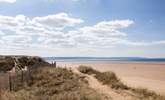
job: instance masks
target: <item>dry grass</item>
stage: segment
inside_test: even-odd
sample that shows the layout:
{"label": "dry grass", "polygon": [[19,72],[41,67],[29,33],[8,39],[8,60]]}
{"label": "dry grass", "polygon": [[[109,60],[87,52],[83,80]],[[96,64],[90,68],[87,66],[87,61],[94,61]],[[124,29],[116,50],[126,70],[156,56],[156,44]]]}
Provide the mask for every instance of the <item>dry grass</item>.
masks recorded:
{"label": "dry grass", "polygon": [[69,71],[66,69],[62,68],[44,67],[45,68],[40,68],[34,71],[33,72],[32,76],[33,80],[33,82],[30,87],[26,87],[16,92],[13,92],[3,91],[2,95],[0,99],[1,100],[102,100],[102,95],[97,93],[97,92],[88,87],[88,85],[84,79],[84,78],[81,77],[75,74],[71,71]]}
{"label": "dry grass", "polygon": [[105,72],[97,74],[95,76],[98,80],[104,84],[109,85],[112,87],[110,88],[117,89],[130,89],[119,80],[114,72],[112,72],[108,71],[110,72]]}
{"label": "dry grass", "polygon": [[83,73],[91,75],[89,74],[95,74],[95,78],[97,79],[104,84],[109,85],[114,89],[128,89],[128,87],[121,82],[120,79],[119,80],[114,72],[109,72],[111,71],[107,72],[100,72],[96,70],[93,69],[93,68],[86,66],[80,66],[78,69],[79,71]]}
{"label": "dry grass", "polygon": [[156,93],[153,91],[147,90],[149,89],[139,88],[130,88],[130,90],[134,93],[142,100],[165,100],[165,97]]}

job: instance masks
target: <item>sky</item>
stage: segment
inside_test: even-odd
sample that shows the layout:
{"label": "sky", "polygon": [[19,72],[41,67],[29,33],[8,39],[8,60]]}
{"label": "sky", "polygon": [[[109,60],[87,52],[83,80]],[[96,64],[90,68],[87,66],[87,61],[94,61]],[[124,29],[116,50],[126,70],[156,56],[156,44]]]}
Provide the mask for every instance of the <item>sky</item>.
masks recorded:
{"label": "sky", "polygon": [[82,56],[105,57],[165,57],[165,16],[165,0],[0,0],[0,55],[24,55],[47,56]]}

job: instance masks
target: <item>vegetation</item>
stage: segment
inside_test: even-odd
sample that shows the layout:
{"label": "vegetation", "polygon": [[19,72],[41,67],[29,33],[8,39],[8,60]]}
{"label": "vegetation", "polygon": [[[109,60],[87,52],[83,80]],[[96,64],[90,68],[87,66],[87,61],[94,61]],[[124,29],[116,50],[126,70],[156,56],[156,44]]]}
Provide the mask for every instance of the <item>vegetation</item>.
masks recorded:
{"label": "vegetation", "polygon": [[99,80],[101,82],[106,85],[110,85],[111,87],[111,88],[121,91],[128,91],[133,93],[134,95],[135,96],[141,100],[165,100],[165,97],[155,93],[155,92],[147,90],[148,89],[139,88],[135,88],[129,87],[122,83],[119,79],[114,72],[101,72],[97,71],[90,67],[86,66],[81,66],[77,69],[81,72],[85,74],[90,74],[88,75],[95,74],[95,78]]}
{"label": "vegetation", "polygon": [[113,88],[116,89],[127,89],[129,88],[125,85],[119,80],[114,72],[109,72],[111,71],[107,72],[100,72],[96,70],[93,69],[93,68],[81,65],[78,69],[80,72],[91,75],[91,74],[95,74],[95,78],[97,79],[104,84],[109,85]]}
{"label": "vegetation", "polygon": [[140,99],[145,100],[165,100],[165,97],[154,92],[147,89],[139,88],[130,88],[131,91],[137,95]]}
{"label": "vegetation", "polygon": [[88,87],[88,85],[84,78],[79,76],[68,70],[64,68],[42,67],[44,68],[39,68],[33,71],[32,73],[33,83],[29,86],[23,88],[18,91],[14,92],[10,92],[4,91],[0,94],[2,95],[0,99],[1,100],[104,100],[101,98],[103,98],[101,94],[99,94],[95,91]]}
{"label": "vegetation", "polygon": [[14,66],[14,59],[11,57],[5,57],[2,59],[0,59],[0,73],[1,71],[5,72],[11,70]]}
{"label": "vegetation", "polygon": [[96,70],[93,69],[93,68],[82,65],[81,64],[78,68],[78,69],[81,73],[90,74],[88,75],[95,74],[99,74],[100,72]]}
{"label": "vegetation", "polygon": [[[48,63],[41,58],[39,57],[31,57],[25,56],[16,57],[18,58],[19,65],[20,67],[29,66],[35,66],[50,65]],[[11,56],[4,56],[4,57],[0,59],[0,72],[3,72],[1,71],[5,72],[11,70],[14,66],[15,57]]]}
{"label": "vegetation", "polygon": [[111,85],[111,88],[116,89],[130,89],[125,85],[117,78],[115,73],[113,72],[108,71],[110,72],[106,72],[100,73],[95,75],[96,78],[104,84],[109,85]]}

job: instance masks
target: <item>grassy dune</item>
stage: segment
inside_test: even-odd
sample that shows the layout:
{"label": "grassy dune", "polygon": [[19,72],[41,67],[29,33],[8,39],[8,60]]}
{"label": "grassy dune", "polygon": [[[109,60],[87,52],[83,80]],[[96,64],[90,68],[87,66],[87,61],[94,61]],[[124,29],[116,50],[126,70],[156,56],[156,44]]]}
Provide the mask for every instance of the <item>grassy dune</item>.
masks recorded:
{"label": "grassy dune", "polygon": [[80,77],[80,76],[75,74],[71,71],[68,70],[64,68],[57,68],[49,67],[45,67],[43,68],[39,68],[32,73],[33,82],[30,86],[26,86],[23,88],[17,91],[12,92],[6,91],[1,91],[1,96],[0,100],[103,100],[102,97],[102,95],[93,90],[89,87],[88,86],[88,82],[83,78],[85,77]]}

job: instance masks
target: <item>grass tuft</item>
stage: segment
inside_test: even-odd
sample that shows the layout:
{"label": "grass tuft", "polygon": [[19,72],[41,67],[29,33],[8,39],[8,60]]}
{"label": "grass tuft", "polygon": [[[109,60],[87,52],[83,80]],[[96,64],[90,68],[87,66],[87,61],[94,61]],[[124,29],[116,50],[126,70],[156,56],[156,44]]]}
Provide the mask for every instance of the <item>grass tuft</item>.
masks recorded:
{"label": "grass tuft", "polygon": [[156,93],[153,91],[147,90],[149,89],[139,88],[130,88],[130,90],[136,94],[140,99],[149,100],[165,100],[165,97]]}

